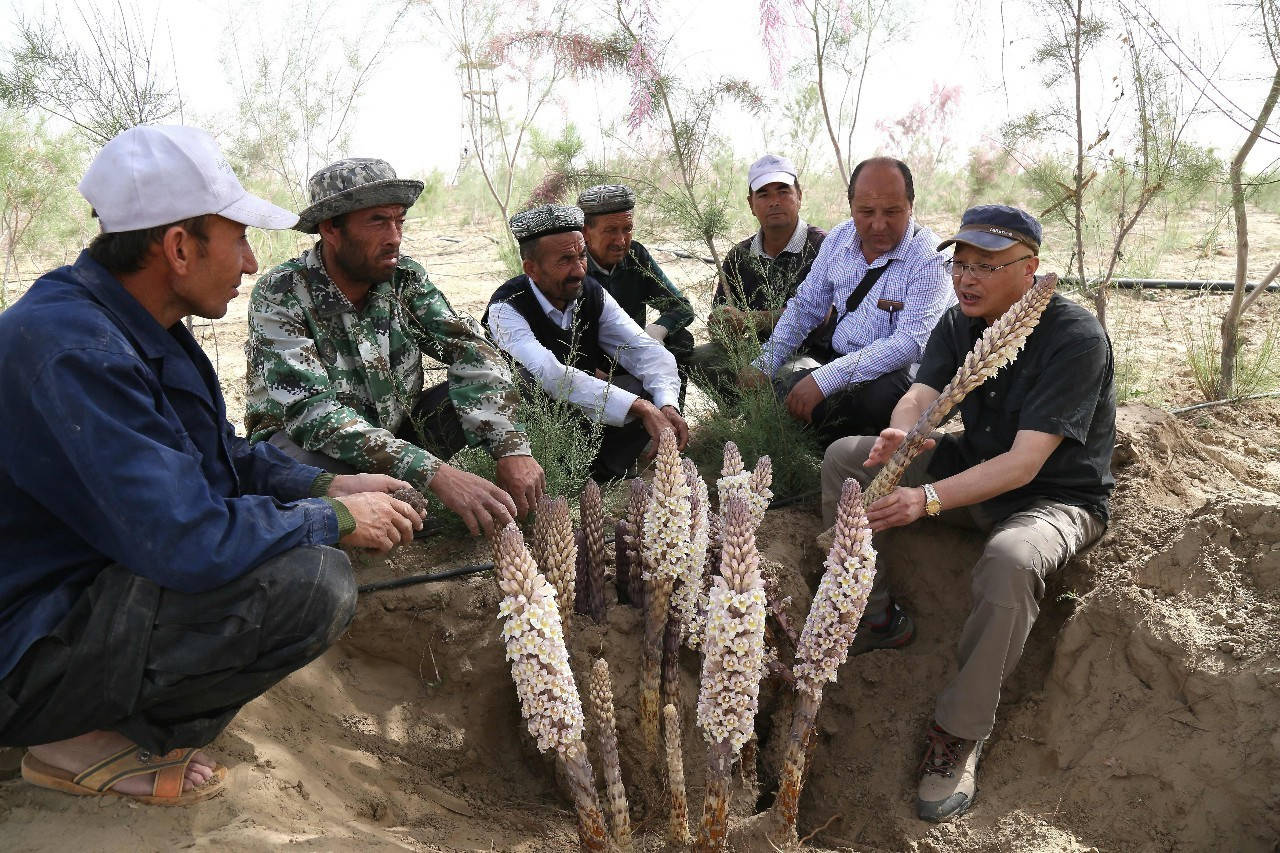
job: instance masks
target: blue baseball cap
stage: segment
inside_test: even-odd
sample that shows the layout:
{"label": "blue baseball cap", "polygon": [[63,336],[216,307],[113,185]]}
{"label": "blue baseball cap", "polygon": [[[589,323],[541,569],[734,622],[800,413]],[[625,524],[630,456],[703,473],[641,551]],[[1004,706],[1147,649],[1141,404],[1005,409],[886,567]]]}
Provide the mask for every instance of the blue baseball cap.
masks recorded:
{"label": "blue baseball cap", "polygon": [[1038,255],[1042,237],[1042,227],[1034,217],[1020,209],[1008,205],[975,205],[964,212],[959,232],[938,245],[938,252],[955,243],[964,243],[989,252],[1000,251],[1021,242]]}

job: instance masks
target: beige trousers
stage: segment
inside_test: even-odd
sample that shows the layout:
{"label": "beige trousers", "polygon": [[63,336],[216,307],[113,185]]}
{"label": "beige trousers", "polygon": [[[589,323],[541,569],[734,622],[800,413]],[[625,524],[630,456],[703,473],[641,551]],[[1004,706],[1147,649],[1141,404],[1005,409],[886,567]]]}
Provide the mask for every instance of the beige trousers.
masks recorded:
{"label": "beige trousers", "polygon": [[[971,575],[972,607],[959,640],[959,670],[939,696],[935,713],[935,722],[950,734],[972,740],[987,738],[992,731],[1002,686],[1019,661],[1045,591],[1045,578],[1062,567],[1072,556],[1102,536],[1105,526],[1100,518],[1083,508],[1044,499],[992,526],[978,507],[943,510],[940,521],[985,532],[988,538]],[[876,439],[873,435],[842,438],[828,447],[822,466],[823,512],[825,525],[832,525],[843,481],[852,476],[865,487],[879,469],[866,469],[862,465]],[[926,473],[933,451],[922,452],[905,473],[900,485],[918,486],[933,479]],[[882,614],[889,603],[889,589],[883,573],[879,573],[865,612],[869,615]]]}

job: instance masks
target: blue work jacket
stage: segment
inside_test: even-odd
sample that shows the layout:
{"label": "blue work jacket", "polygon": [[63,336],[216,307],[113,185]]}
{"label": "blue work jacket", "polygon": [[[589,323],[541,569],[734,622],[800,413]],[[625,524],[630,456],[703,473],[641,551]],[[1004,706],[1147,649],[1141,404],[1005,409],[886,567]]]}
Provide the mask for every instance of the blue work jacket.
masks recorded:
{"label": "blue work jacket", "polygon": [[325,501],[307,497],[320,469],[297,463],[267,443],[249,445],[226,420],[225,404],[212,365],[182,322],[166,329],[103,267],[83,252],[73,265],[59,268],[38,279],[21,299],[0,315],[0,676],[7,674],[33,642],[52,631],[101,569],[115,562],[165,588],[193,594],[213,589],[278,554],[303,544],[335,544],[339,538],[337,515]]}

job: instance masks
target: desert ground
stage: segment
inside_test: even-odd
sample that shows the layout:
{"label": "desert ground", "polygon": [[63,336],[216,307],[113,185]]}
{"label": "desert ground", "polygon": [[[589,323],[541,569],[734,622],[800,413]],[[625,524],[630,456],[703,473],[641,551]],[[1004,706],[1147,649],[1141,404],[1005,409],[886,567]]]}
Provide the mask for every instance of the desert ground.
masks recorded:
{"label": "desert ground", "polygon": [[[1265,399],[1174,414],[1169,410],[1198,402],[1185,358],[1187,316],[1221,314],[1226,297],[1153,291],[1115,296],[1112,333],[1133,390],[1119,414],[1112,524],[1102,540],[1051,581],[1027,653],[1005,690],[996,728],[982,759],[977,800],[968,815],[939,827],[914,818],[914,776],[934,696],[954,669],[954,644],[968,608],[968,569],[980,546],[973,534],[926,521],[883,538],[880,563],[919,625],[915,644],[850,658],[824,696],[816,748],[801,803],[799,832],[813,850],[902,851],[1274,851],[1280,849],[1280,646],[1280,399]],[[224,849],[237,850],[572,851],[579,846],[572,806],[525,735],[499,632],[498,589],[490,573],[364,596],[351,629],[331,651],[247,706],[209,749],[231,769],[228,793],[186,809],[147,808],[119,799],[82,800],[30,787],[17,779],[0,782],[0,847],[7,851]],[[665,850],[666,812],[659,778],[646,768],[637,718],[641,626],[637,610],[611,601],[605,627],[577,618],[566,635],[578,680],[596,656],[608,659],[613,673],[623,770],[641,850]],[[478,316],[501,275],[494,241],[477,227],[448,232],[414,228],[404,250],[423,261],[455,305]],[[801,625],[824,558],[813,543],[821,525],[815,504],[769,511],[757,538],[794,624]],[[484,543],[436,536],[399,549],[387,558],[353,554],[360,583],[490,559]],[[195,327],[221,374],[233,423],[243,415],[246,286],[223,320]],[[693,721],[700,658],[686,649],[682,664],[684,752],[691,810],[700,814],[705,747]],[[675,242],[648,241],[660,263],[706,309],[706,265],[667,251]],[[1194,263],[1197,278],[1230,278],[1232,259],[1225,255]],[[1276,321],[1278,297],[1266,296],[1248,323],[1255,330]],[[762,689],[762,723],[784,698],[778,684]],[[1161,265],[1162,274],[1179,278],[1194,264],[1174,255]],[[1280,228],[1272,216],[1254,227],[1275,237]],[[754,804],[737,800],[734,820],[748,815]]]}

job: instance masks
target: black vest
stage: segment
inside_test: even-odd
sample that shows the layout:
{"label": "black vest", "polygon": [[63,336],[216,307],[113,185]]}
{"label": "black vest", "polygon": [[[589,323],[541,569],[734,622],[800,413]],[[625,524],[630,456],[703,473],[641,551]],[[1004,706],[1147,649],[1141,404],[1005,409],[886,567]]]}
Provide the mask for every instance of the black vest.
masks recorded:
{"label": "black vest", "polygon": [[488,329],[489,306],[504,301],[517,310],[529,325],[536,339],[563,364],[591,373],[597,369],[610,370],[610,364],[599,344],[599,326],[604,302],[602,285],[589,275],[584,280],[571,329],[562,329],[550,320],[532,291],[534,285],[527,275],[523,274],[509,280],[498,288],[491,297],[482,320],[484,327]]}

